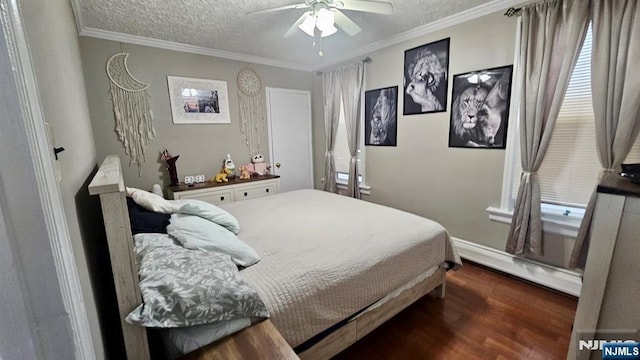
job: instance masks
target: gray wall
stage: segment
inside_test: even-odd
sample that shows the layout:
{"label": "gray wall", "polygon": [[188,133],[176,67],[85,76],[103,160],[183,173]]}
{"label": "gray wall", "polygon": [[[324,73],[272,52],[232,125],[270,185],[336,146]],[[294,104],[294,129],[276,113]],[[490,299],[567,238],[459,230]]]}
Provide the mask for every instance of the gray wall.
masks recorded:
{"label": "gray wall", "polygon": [[[500,203],[505,155],[505,150],[448,148],[448,139],[453,75],[481,69],[513,64],[515,47],[516,19],[497,13],[457,25],[368,54],[373,61],[366,65],[366,90],[398,85],[399,89],[397,147],[366,147],[366,183],[372,187],[371,194],[366,199],[434,219],[446,227],[452,236],[500,250],[504,250],[509,225],[491,222],[485,209],[490,206],[499,207]],[[403,80],[404,50],[442,39],[450,37],[449,82],[447,112],[403,116]],[[315,106],[314,111],[314,139],[316,186],[321,187],[324,166],[325,136],[321,106]],[[546,234],[546,254],[542,261],[565,267],[571,248],[570,240]],[[321,104],[322,98],[321,78],[317,76],[314,80],[314,104]],[[515,122],[515,110],[512,105],[509,122]]]}
{"label": "gray wall", "polygon": [[[397,148],[367,147],[367,180],[373,188],[371,200],[396,207],[434,219],[447,228],[453,236],[499,249],[504,249],[507,227],[490,222],[485,209],[489,206],[500,206],[505,150],[470,149],[448,148],[448,142],[450,111],[440,113],[402,116],[403,98],[399,93]],[[445,38],[450,37],[448,109],[452,106],[451,91],[453,75],[470,71],[513,64],[515,40],[516,19],[496,14],[462,24],[376,52],[370,55],[373,60],[367,67],[367,89],[397,85],[402,89],[403,77],[404,50]]]}
{"label": "gray wall", "polygon": [[[130,186],[148,189],[156,182],[165,186],[169,184],[167,173],[158,157],[163,148],[181,156],[176,163],[179,176],[204,174],[209,178],[219,171],[224,157],[229,153],[237,166],[249,161],[249,151],[241,141],[236,79],[239,70],[248,64],[243,62],[127,44],[121,45],[116,42],[83,37],[80,42],[84,70],[98,157],[102,158],[109,154],[118,154],[126,165],[128,158],[114,131],[115,123],[105,66],[110,56],[122,50],[130,54],[128,61],[130,72],[139,80],[150,84],[150,102],[154,116],[154,121],[157,137],[148,147],[147,161],[142,168],[142,177],[138,176],[138,167],[124,167],[125,182]],[[189,125],[173,125],[167,85],[167,75],[227,81],[231,124]],[[252,64],[251,68],[259,74],[264,86],[308,90],[312,89],[312,73]],[[264,156],[268,156],[268,146],[265,139],[261,142]]]}

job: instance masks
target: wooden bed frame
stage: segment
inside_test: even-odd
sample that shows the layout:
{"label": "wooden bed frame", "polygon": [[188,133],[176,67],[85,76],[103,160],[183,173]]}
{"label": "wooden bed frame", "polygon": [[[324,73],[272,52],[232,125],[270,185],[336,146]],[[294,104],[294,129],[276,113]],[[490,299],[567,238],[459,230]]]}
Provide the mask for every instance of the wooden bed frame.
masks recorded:
{"label": "wooden bed frame", "polygon": [[[126,194],[119,156],[109,155],[104,161],[89,185],[90,195],[99,195],[100,198],[118,303],[119,313],[127,358],[139,360],[150,359],[146,328],[129,324],[124,320],[126,315],[141,303],[141,295],[133,245],[133,240],[126,201]],[[428,293],[432,293],[439,298],[445,298],[445,270],[439,267],[434,274],[390,299],[378,307],[348,322],[306,350],[298,354],[302,359],[327,359],[343,350]],[[239,338],[251,336],[252,326],[226,338]],[[210,358],[206,354],[207,350],[216,348],[218,341],[202,349],[200,359]]]}

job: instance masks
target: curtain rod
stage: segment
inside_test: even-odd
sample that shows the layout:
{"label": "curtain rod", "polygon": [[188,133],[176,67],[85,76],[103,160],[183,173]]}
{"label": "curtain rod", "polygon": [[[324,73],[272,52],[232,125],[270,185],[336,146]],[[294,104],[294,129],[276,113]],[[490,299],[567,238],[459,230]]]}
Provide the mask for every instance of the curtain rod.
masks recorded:
{"label": "curtain rod", "polygon": [[[368,56],[364,58],[361,62],[366,64],[371,62],[373,60]],[[317,71],[316,75],[321,75],[324,73],[321,71]]]}
{"label": "curtain rod", "polygon": [[515,16],[519,16],[522,10],[522,8],[518,8],[510,7],[504,14],[505,16],[510,17]]}

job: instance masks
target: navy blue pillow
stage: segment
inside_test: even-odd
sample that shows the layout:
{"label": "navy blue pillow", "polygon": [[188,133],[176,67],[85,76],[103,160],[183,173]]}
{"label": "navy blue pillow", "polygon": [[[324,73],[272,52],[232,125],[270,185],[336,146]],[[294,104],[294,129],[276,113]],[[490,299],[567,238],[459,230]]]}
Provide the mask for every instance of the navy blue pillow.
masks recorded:
{"label": "navy blue pillow", "polygon": [[133,199],[126,196],[132,233],[134,235],[138,233],[167,233],[166,228],[170,222],[170,214],[163,214],[154,212],[146,209],[135,203]]}

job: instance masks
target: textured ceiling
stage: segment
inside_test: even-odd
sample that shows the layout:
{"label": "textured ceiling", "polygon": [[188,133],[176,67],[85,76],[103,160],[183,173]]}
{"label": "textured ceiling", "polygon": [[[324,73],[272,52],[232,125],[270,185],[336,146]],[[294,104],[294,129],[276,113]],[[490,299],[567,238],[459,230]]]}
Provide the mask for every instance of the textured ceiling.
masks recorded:
{"label": "textured ceiling", "polygon": [[347,55],[376,42],[455,14],[490,2],[490,0],[393,0],[394,15],[383,15],[350,11],[343,12],[362,28],[362,32],[352,37],[341,31],[329,37],[322,39],[323,57],[319,56],[312,46],[312,38],[300,31],[290,38],[283,38],[284,34],[305,10],[287,10],[261,14],[245,15],[249,12],[302,2],[294,0],[129,0],[75,0],[83,29],[94,29],[174,42],[240,54],[270,59],[280,62],[294,64],[311,69],[329,65],[345,59]]}

